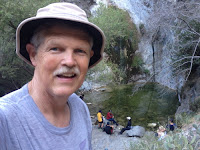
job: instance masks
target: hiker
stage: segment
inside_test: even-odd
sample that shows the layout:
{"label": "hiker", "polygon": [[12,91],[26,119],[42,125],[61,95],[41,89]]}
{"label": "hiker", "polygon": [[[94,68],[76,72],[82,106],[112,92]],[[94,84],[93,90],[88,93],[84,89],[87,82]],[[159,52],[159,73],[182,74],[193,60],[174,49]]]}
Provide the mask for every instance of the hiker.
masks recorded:
{"label": "hiker", "polygon": [[100,109],[99,112],[97,114],[98,128],[102,128],[103,130],[104,123],[103,122],[103,118],[102,111]]}
{"label": "hiker", "polygon": [[172,118],[169,120],[169,124],[165,127],[169,129],[169,131],[174,131],[175,128],[177,128],[176,124],[175,124],[173,119]]}
{"label": "hiker", "polygon": [[21,88],[0,98],[0,150],[51,150],[55,149],[59,150],[70,149],[76,150],[81,149],[91,150],[92,129],[92,125],[89,111],[87,106],[74,92],[78,90],[82,84],[89,69],[96,65],[102,58],[105,38],[103,33],[99,27],[88,21],[85,11],[80,8],[75,4],[63,2],[58,2],[39,9],[36,16],[27,19],[21,22],[18,27],[16,33],[16,52],[19,57],[34,68],[34,73],[32,79]]}
{"label": "hiker", "polygon": [[110,125],[110,123],[108,121],[106,126],[105,126],[104,130],[106,133],[112,135],[110,134],[114,134],[113,133],[114,126]]}
{"label": "hiker", "polygon": [[131,117],[127,117],[128,122],[126,127],[124,129],[123,127],[119,134],[124,134],[122,133],[126,130],[130,130],[131,128]]}
{"label": "hiker", "polygon": [[106,116],[106,119],[109,121],[113,122],[114,125],[115,123],[118,127],[118,123],[116,122],[112,113],[110,109]]}
{"label": "hiker", "polygon": [[157,131],[157,135],[159,139],[157,140],[162,140],[166,135],[166,130],[163,126],[159,126],[159,129]]}
{"label": "hiker", "polygon": [[84,98],[84,94],[81,94],[80,97],[83,101]]}

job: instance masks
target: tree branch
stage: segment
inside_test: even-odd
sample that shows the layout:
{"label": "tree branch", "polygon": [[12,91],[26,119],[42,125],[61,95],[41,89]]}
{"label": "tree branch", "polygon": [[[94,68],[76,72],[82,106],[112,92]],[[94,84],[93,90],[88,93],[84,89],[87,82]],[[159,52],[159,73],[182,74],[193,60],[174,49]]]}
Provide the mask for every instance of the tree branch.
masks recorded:
{"label": "tree branch", "polygon": [[190,69],[188,74],[186,78],[186,82],[187,81],[189,77],[192,70],[193,63],[194,57],[195,54],[198,46],[200,42],[200,37],[195,47],[191,60],[190,68],[188,69]]}
{"label": "tree branch", "polygon": [[14,27],[14,25],[10,20],[9,22],[9,26],[15,30],[17,29],[15,25]]}

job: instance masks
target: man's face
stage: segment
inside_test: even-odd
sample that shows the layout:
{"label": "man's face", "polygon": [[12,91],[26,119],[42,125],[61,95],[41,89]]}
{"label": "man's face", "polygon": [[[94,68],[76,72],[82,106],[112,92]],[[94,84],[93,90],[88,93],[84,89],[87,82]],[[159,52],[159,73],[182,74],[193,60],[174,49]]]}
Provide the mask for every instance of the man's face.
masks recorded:
{"label": "man's face", "polygon": [[65,28],[56,26],[48,30],[48,34],[45,34],[45,38],[38,48],[36,55],[34,52],[34,48],[32,44],[27,45],[27,49],[29,53],[32,63],[35,67],[34,78],[36,82],[40,85],[43,91],[50,96],[57,97],[65,97],[70,95],[76,91],[82,84],[85,78],[88,68],[90,58],[93,54],[93,51],[91,51],[92,44],[88,34],[78,29],[69,28],[69,27]]}

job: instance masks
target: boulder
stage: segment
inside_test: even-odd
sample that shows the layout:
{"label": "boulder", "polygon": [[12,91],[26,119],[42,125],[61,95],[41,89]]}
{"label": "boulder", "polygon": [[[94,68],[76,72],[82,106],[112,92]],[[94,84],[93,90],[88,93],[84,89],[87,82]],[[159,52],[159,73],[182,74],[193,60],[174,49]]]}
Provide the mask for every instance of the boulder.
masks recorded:
{"label": "boulder", "polygon": [[127,136],[132,137],[143,137],[145,133],[145,128],[140,126],[133,126],[131,129],[126,131],[127,135]]}

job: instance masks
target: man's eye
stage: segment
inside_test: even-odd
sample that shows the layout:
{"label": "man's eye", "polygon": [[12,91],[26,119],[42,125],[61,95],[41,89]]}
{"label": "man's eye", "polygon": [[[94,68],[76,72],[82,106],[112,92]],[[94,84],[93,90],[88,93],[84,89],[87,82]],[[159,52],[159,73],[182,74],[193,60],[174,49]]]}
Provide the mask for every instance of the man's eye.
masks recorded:
{"label": "man's eye", "polygon": [[76,52],[81,53],[86,53],[84,50],[78,49],[77,48]]}
{"label": "man's eye", "polygon": [[49,50],[56,51],[59,49],[57,48],[52,48]]}

